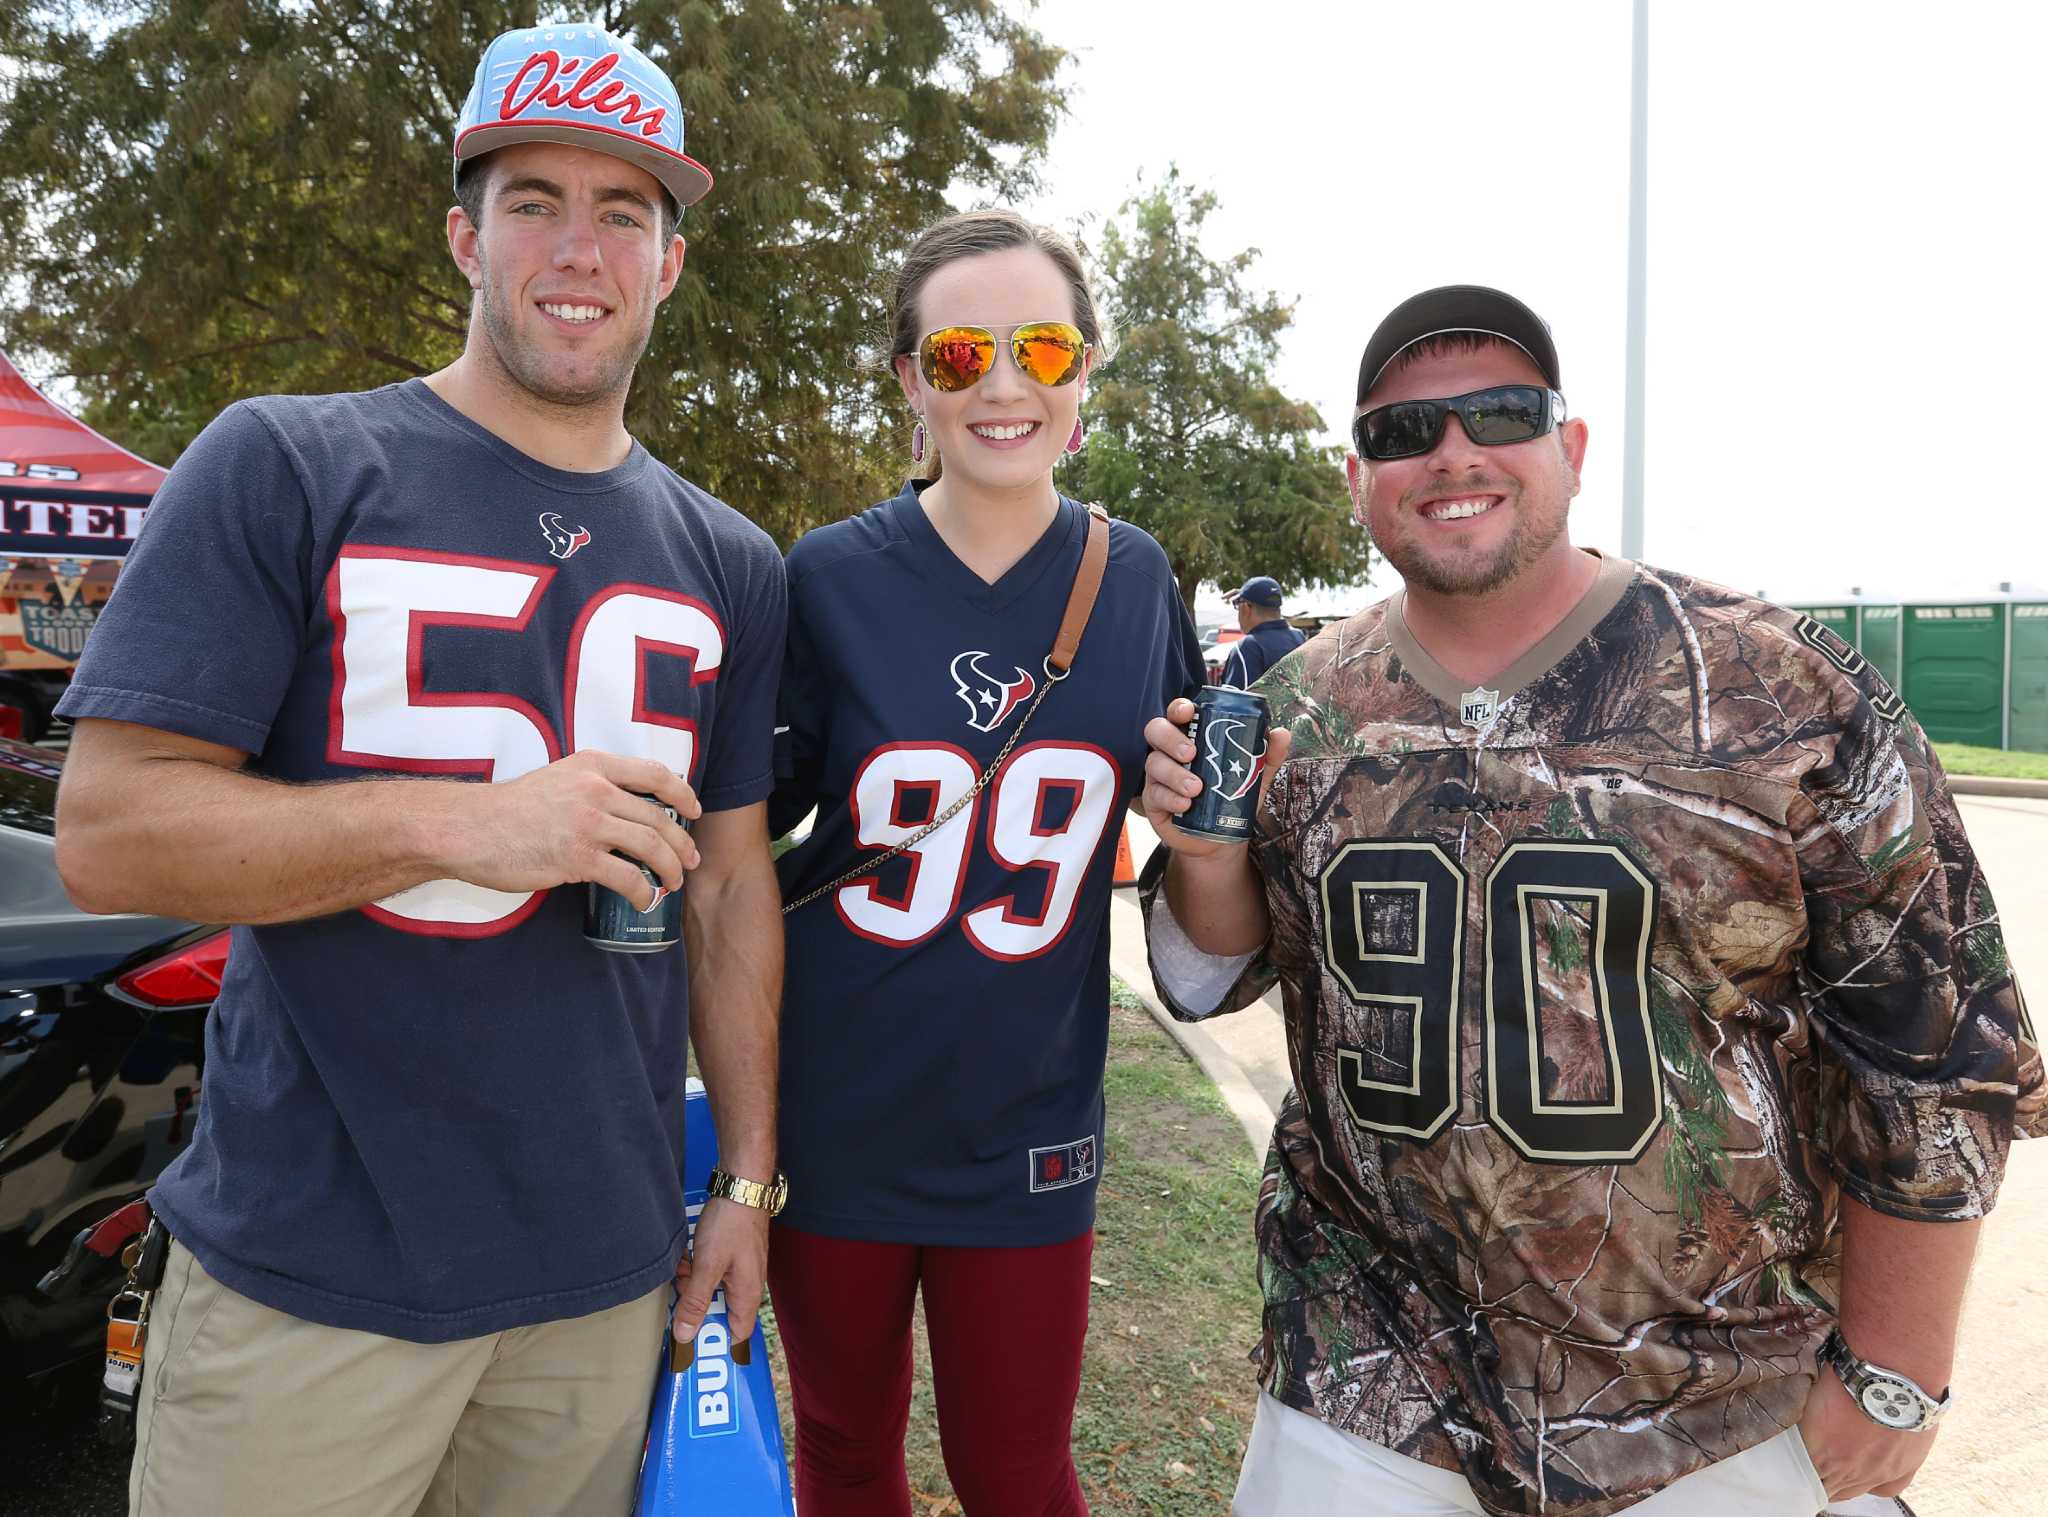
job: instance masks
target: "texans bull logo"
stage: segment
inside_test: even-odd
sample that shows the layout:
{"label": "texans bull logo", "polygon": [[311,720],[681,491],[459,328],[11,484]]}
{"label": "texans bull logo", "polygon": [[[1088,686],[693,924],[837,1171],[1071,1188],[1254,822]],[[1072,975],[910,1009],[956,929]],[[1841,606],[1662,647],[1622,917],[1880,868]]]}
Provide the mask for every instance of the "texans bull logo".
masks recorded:
{"label": "texans bull logo", "polygon": [[1203,781],[1208,788],[1228,800],[1238,800],[1248,793],[1257,782],[1263,751],[1254,753],[1238,739],[1246,724],[1242,718],[1222,717],[1211,720],[1203,729]]}
{"label": "texans bull logo", "polygon": [[577,551],[591,541],[591,535],[585,528],[568,526],[559,513],[550,511],[539,514],[538,522],[544,534],[551,557],[566,561]]}
{"label": "texans bull logo", "polygon": [[1036,684],[1030,673],[1021,667],[1015,667],[1016,680],[1005,682],[993,676],[980,663],[987,655],[984,651],[974,650],[958,654],[950,667],[956,693],[968,706],[970,712],[969,725],[974,731],[989,732],[995,730],[1014,709],[1033,694]]}

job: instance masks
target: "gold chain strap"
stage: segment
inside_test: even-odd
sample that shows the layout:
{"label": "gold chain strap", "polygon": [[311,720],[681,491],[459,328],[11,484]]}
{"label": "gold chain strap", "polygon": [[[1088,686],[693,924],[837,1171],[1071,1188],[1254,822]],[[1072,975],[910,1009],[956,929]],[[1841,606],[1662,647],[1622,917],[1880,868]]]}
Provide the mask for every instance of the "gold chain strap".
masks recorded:
{"label": "gold chain strap", "polygon": [[971,788],[923,828],[879,856],[859,865],[832,881],[783,906],[782,913],[786,916],[800,907],[833,891],[897,858],[941,828],[976,798],[999,770],[1021,736],[1035,711],[1056,684],[1064,680],[1070,671],[1056,671],[1049,656],[1043,664],[1046,679],[999,751]]}

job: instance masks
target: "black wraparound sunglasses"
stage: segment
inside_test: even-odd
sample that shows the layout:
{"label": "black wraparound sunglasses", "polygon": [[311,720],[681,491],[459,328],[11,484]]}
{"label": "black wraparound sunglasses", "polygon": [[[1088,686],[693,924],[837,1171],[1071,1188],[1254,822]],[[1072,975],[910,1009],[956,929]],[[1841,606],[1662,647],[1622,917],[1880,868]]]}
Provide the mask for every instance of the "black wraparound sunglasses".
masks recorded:
{"label": "black wraparound sunglasses", "polygon": [[1418,456],[1431,452],[1440,441],[1447,415],[1456,412],[1468,438],[1477,445],[1496,446],[1527,441],[1545,434],[1567,419],[1564,399],[1559,392],[1539,386],[1510,385],[1489,388],[1449,398],[1408,400],[1374,408],[1355,418],[1352,430],[1356,450],[1362,457],[1382,461]]}

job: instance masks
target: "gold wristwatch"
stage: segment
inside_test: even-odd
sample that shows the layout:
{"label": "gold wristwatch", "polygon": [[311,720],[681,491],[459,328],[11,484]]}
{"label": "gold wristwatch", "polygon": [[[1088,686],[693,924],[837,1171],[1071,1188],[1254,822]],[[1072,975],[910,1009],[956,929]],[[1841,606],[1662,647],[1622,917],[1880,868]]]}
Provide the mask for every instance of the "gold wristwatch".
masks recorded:
{"label": "gold wristwatch", "polygon": [[709,1198],[726,1199],[748,1207],[766,1211],[771,1217],[779,1214],[787,1203],[788,1183],[783,1173],[778,1170],[771,1182],[765,1183],[737,1177],[720,1168],[713,1168],[706,1185]]}

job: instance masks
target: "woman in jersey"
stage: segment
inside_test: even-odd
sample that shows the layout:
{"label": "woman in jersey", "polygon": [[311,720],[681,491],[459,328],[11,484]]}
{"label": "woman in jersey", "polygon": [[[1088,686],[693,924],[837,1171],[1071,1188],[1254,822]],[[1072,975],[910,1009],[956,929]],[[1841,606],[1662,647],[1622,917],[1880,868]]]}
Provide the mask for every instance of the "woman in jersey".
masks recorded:
{"label": "woman in jersey", "polygon": [[911,836],[971,790],[1028,716],[1028,725],[979,796],[907,852],[790,913],[782,1042],[782,1158],[792,1194],[771,1241],[770,1287],[795,1393],[798,1502],[806,1517],[909,1513],[903,1446],[910,1397],[912,1300],[923,1291],[945,1461],[960,1500],[974,1517],[1085,1512],[1069,1444],[1088,1303],[1094,1196],[1102,1159],[1111,874],[1126,802],[1143,786],[1144,722],[1202,677],[1199,647],[1162,549],[1138,528],[1112,523],[1106,572],[1070,674],[1032,711],[1081,560],[1089,516],[1054,489],[1053,466],[1082,445],[1081,397],[1105,342],[1100,316],[1073,245],[1005,210],[949,216],[918,238],[893,282],[890,361],[914,416],[912,459],[944,465],[856,517],[810,532],[788,556],[791,620],[774,820],[779,830],[817,808],[810,838],[782,860],[785,899],[793,902]]}

